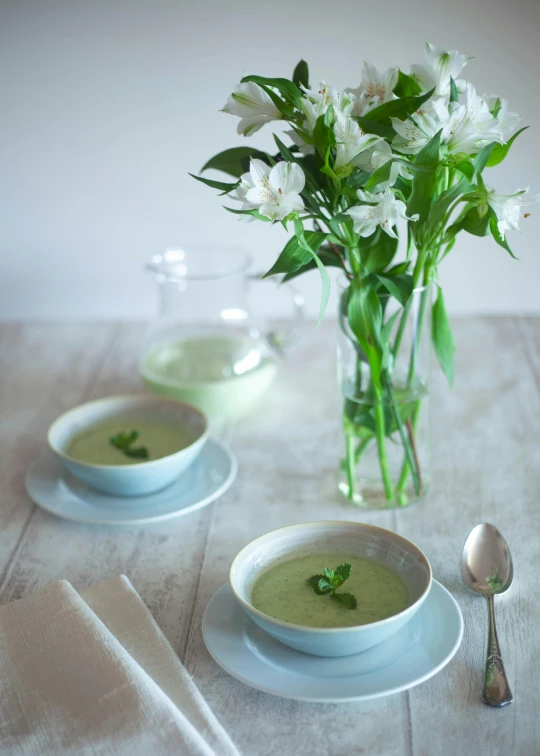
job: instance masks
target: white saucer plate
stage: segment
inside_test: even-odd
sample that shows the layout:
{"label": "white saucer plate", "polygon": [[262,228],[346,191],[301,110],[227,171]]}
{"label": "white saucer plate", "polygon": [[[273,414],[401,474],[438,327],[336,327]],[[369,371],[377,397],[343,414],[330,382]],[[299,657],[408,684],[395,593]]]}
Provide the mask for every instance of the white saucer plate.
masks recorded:
{"label": "white saucer plate", "polygon": [[290,649],[267,634],[250,620],[237,603],[229,586],[223,586],[210,601],[204,615],[202,629],[205,645],[217,664],[231,675],[249,686],[268,693],[290,699],[320,702],[349,702],[377,698],[406,690],[425,681],[436,674],[453,658],[461,643],[463,632],[463,619],[457,602],[439,582],[433,581],[429,595],[417,613],[402,629],[385,641],[361,653],[344,657],[326,658],[312,656]]}
{"label": "white saucer plate", "polygon": [[155,522],[178,517],[206,506],[224,494],[234,481],[237,473],[237,462],[232,452],[218,440],[210,437],[194,463],[171,485],[151,495],[134,497],[117,497],[94,490],[65,470],[51,452],[47,452],[30,467],[26,476],[26,489],[31,499],[42,508],[52,514],[65,519],[92,524],[127,525]]}

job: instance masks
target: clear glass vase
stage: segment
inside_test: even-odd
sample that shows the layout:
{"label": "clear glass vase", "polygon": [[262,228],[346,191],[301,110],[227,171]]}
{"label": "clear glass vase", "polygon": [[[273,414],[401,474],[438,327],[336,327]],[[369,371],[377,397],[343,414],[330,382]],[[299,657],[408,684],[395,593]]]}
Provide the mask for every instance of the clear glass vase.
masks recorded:
{"label": "clear glass vase", "polygon": [[362,507],[380,509],[406,506],[425,496],[430,482],[429,385],[431,348],[431,284],[415,290],[405,306],[401,306],[392,296],[383,302],[384,322],[391,324],[385,343],[388,356],[382,382],[382,392],[375,390],[367,358],[350,328],[347,318],[348,289],[344,289],[340,298],[338,348],[338,378],[343,401],[344,456],[340,463],[339,490],[351,502]]}

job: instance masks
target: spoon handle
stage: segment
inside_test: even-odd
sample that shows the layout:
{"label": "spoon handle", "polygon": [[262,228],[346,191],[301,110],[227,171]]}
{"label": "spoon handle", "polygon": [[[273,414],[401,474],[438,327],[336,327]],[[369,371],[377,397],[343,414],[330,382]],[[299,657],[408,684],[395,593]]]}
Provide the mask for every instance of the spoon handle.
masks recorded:
{"label": "spoon handle", "polygon": [[501,707],[513,702],[513,696],[506,675],[502,660],[496,629],[494,606],[494,599],[493,595],[487,595],[489,624],[488,644],[486,661],[484,686],[482,694],[482,699],[485,704],[494,707]]}

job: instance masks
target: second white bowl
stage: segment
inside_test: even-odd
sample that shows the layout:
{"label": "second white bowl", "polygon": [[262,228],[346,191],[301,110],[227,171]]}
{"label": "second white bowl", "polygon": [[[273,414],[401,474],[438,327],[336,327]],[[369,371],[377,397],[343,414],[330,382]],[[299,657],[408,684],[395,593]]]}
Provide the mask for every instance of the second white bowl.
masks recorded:
{"label": "second white bowl", "polygon": [[[48,442],[50,447],[65,468],[93,488],[117,496],[138,496],[153,493],[171,484],[195,459],[201,451],[209,435],[208,423],[204,415],[192,406],[173,400],[147,395],[126,395],[101,399],[80,405],[60,416],[51,426],[48,433]],[[192,443],[178,451],[158,459],[127,465],[107,465],[86,463],[70,457],[67,451],[74,438],[91,427],[110,420],[118,420],[120,427],[124,418],[158,422],[179,427],[188,432]]]}

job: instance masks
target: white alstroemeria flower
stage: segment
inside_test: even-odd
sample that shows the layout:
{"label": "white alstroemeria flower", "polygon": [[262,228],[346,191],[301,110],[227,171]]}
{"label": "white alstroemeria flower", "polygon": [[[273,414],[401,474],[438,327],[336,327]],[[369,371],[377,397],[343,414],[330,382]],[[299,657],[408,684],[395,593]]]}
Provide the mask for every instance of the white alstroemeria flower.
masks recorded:
{"label": "white alstroemeria flower", "polygon": [[504,239],[508,230],[515,230],[519,231],[519,223],[521,208],[525,207],[540,201],[540,194],[535,195],[528,197],[525,196],[529,189],[529,186],[523,189],[519,189],[511,195],[499,195],[495,191],[490,190],[487,197],[487,203],[496,214],[498,229]]}
{"label": "white alstroemeria flower", "polygon": [[282,115],[268,94],[258,85],[252,82],[240,83],[229,97],[223,111],[241,118],[236,131],[242,135],[247,136],[252,134],[261,128],[264,124],[274,120],[282,119]]}
{"label": "white alstroemeria flower", "polygon": [[490,111],[489,107],[485,100],[477,94],[473,85],[467,82],[466,89],[466,107],[469,118],[473,125],[478,139],[483,141],[483,145],[494,141],[503,142],[504,140],[498,121],[493,116]]}
{"label": "white alstroemeria flower", "polygon": [[357,195],[362,202],[373,203],[368,205],[355,205],[344,212],[353,218],[355,232],[364,237],[371,236],[379,226],[391,237],[398,238],[393,229],[399,218],[414,221],[418,220],[419,215],[407,216],[405,203],[397,199],[389,187],[383,192],[373,194],[369,192],[358,190]]}
{"label": "white alstroemeria flower", "polygon": [[393,128],[396,132],[396,136],[393,138],[392,145],[400,152],[406,154],[415,154],[419,152],[442,127],[443,127],[437,114],[432,107],[430,103],[425,103],[421,109],[415,113],[413,120],[409,119],[402,121],[394,117],[391,118]]}
{"label": "white alstroemeria flower", "polygon": [[381,74],[375,67],[364,61],[363,71],[360,84],[356,89],[351,88],[345,91],[348,93],[354,95],[354,105],[353,114],[357,116],[361,116],[375,107],[394,99],[393,90],[396,85],[398,77],[398,68],[390,68]]}
{"label": "white alstroemeria flower", "polygon": [[519,114],[509,110],[509,105],[507,100],[494,95],[491,95],[484,98],[489,110],[493,114],[495,107],[497,111],[496,115],[494,115],[505,142],[512,136],[521,118]]}
{"label": "white alstroemeria flower", "polygon": [[447,96],[450,91],[450,76],[454,79],[460,92],[464,86],[463,80],[458,79],[459,74],[470,59],[456,50],[446,51],[437,48],[430,43],[426,43],[424,57],[424,65],[411,65],[411,73],[423,88],[425,92],[435,87],[437,95]]}
{"label": "white alstroemeria flower", "polygon": [[[357,157],[354,164],[362,169],[371,173],[384,165],[394,157],[391,147],[386,141],[382,140],[375,145],[369,152],[364,152]],[[378,185],[380,191],[394,185],[399,175],[402,175],[407,178],[411,177],[406,167],[401,163],[394,161],[391,165],[389,180]]]}
{"label": "white alstroemeria flower", "polygon": [[354,162],[356,157],[363,151],[368,149],[378,142],[382,141],[382,137],[371,134],[367,134],[362,130],[354,119],[345,115],[339,111],[335,111],[336,119],[334,126],[334,132],[336,139],[336,160],[334,166],[334,170]]}
{"label": "white alstroemeria flower", "polygon": [[346,115],[350,115],[354,105],[354,96],[345,92],[341,92],[322,81],[314,91],[301,86],[305,96],[301,99],[301,106],[307,121],[307,130],[312,132],[315,127],[317,119],[321,116],[325,114],[329,106],[332,105],[336,111],[339,111]]}
{"label": "white alstroemeria flower", "polygon": [[292,212],[300,212],[305,208],[299,193],[303,190],[305,183],[305,176],[300,166],[295,163],[280,162],[271,167],[259,159],[253,159],[250,163],[250,171],[241,177],[241,184],[236,190],[237,196],[232,199],[238,199],[244,203],[242,209],[250,209],[257,208],[261,214],[273,220],[282,220]]}
{"label": "white alstroemeria flower", "polygon": [[307,155],[315,153],[315,149],[313,145],[307,144],[297,132],[293,129],[283,132],[288,135],[293,143],[299,148],[302,155]]}

